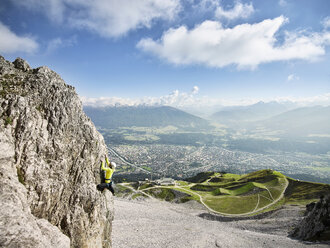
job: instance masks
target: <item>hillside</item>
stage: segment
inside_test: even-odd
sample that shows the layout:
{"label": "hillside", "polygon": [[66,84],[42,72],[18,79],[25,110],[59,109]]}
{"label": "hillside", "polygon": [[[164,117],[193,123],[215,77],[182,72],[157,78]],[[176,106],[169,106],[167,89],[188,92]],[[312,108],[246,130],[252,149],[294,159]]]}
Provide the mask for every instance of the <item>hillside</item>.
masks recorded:
{"label": "hillside", "polygon": [[[329,201],[322,200],[322,204],[315,202],[323,195],[330,191],[330,185],[305,182],[289,178],[276,171],[268,170],[262,170],[243,175],[225,173],[203,172],[183,181],[176,181],[168,179],[149,181],[130,182],[117,184],[118,196],[115,200],[116,208],[116,218],[114,222],[114,245],[125,248],[129,244],[139,244],[139,247],[229,247],[328,247],[328,243],[308,243],[288,238],[288,234],[293,232],[303,236],[308,235],[315,241],[329,242],[328,224]],[[306,209],[313,209],[311,214],[307,211],[307,217],[303,218],[305,205],[311,202]],[[126,233],[132,234],[127,237]]]}
{"label": "hillside", "polygon": [[172,107],[165,106],[155,107],[140,106],[132,107],[127,106],[125,107],[93,107],[85,106],[84,110],[89,117],[90,117],[97,127],[108,129],[108,128],[129,127],[135,126],[138,127],[157,127],[172,126],[190,128],[204,128],[208,127],[208,121]]}
{"label": "hillside", "polygon": [[152,197],[169,201],[183,203],[192,200],[199,201],[208,211],[225,216],[246,216],[258,214],[280,208],[282,205],[304,205],[317,200],[323,195],[330,191],[330,185],[325,184],[305,182],[289,178],[276,171],[270,170],[262,170],[243,175],[209,172],[202,172],[191,178],[189,178],[184,181],[176,181],[167,185],[155,182],[119,184],[123,195],[128,195],[132,194],[132,198],[141,197]]}
{"label": "hillside", "polygon": [[12,63],[0,56],[0,194],[0,247],[22,247],[27,248],[34,247],[111,247],[111,236],[113,212],[113,199],[110,192],[99,193],[96,189],[96,184],[100,182],[99,171],[99,162],[107,152],[103,138],[96,130],[93,124],[83,112],[80,100],[73,87],[66,84],[57,74],[46,67],[32,69],[23,59],[17,59]]}

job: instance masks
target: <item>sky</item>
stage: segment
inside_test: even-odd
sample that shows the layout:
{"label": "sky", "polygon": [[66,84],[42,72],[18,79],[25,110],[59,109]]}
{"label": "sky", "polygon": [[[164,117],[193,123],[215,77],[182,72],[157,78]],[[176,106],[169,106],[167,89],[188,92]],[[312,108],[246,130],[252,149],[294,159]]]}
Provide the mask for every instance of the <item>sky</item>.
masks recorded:
{"label": "sky", "polygon": [[0,0],[0,54],[12,62],[17,57],[24,58],[32,67],[47,66],[58,73],[69,84],[75,87],[84,104],[101,106],[112,105],[160,104],[179,107],[253,104],[258,101],[292,101],[317,104],[330,105],[330,0],[324,0],[168,0]]}

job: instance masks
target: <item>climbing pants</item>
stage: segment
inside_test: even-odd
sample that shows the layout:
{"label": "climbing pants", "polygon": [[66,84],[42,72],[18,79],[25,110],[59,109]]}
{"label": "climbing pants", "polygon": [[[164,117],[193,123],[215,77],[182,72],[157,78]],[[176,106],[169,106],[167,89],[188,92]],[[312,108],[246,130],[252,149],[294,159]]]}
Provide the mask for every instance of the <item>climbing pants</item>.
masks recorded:
{"label": "climbing pants", "polygon": [[107,189],[111,191],[114,196],[114,190],[112,186],[112,181],[109,183],[102,183],[97,185],[97,189],[100,191],[104,191],[102,190]]}

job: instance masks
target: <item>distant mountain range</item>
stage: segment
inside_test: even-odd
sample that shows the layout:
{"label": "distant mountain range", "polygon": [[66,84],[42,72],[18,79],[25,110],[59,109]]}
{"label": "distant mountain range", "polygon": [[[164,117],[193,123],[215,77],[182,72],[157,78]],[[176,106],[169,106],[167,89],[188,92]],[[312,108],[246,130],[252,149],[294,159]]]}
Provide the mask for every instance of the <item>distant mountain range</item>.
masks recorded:
{"label": "distant mountain range", "polygon": [[[330,135],[330,107],[317,106],[309,107],[298,107],[293,103],[261,102],[252,105],[246,106],[227,107],[215,113],[211,116],[211,120],[220,124],[224,124],[233,129],[244,129],[253,132],[257,130],[273,131],[277,131],[285,136],[306,136],[314,134],[317,135]],[[209,121],[175,108],[167,106],[133,106],[99,107],[93,107],[85,106],[84,111],[98,127],[105,128],[132,127],[156,127],[173,126],[181,128],[188,128],[196,130],[210,128]]]}
{"label": "distant mountain range", "polygon": [[257,130],[278,131],[285,136],[306,136],[314,134],[319,135],[330,135],[330,106],[326,107],[321,106],[305,107],[299,107],[293,103],[285,103],[271,102],[267,103],[259,102],[252,105],[246,106],[228,107],[212,115],[211,119],[221,124],[224,124],[233,129],[245,129],[250,131]]}
{"label": "distant mountain range", "polygon": [[236,106],[223,108],[222,110],[215,113],[210,117],[210,119],[226,125],[233,125],[264,120],[274,116],[285,112],[296,107],[293,103],[279,103],[274,101],[267,103],[261,101],[255,104],[246,106]]}
{"label": "distant mountain range", "polygon": [[272,117],[264,121],[258,123],[257,125],[266,128],[270,130],[280,130],[284,131],[287,135],[310,135],[314,134],[319,135],[330,135],[330,106],[326,107],[320,106],[310,107],[298,108]]}
{"label": "distant mountain range", "polygon": [[107,128],[130,127],[132,126],[153,127],[169,126],[170,125],[178,127],[195,128],[207,128],[209,125],[207,120],[201,118],[187,113],[178,109],[172,107],[164,106],[151,107],[147,106],[139,106],[135,107],[129,106],[121,107],[93,107],[85,106],[84,109],[85,113],[92,119],[96,126],[103,128]]}

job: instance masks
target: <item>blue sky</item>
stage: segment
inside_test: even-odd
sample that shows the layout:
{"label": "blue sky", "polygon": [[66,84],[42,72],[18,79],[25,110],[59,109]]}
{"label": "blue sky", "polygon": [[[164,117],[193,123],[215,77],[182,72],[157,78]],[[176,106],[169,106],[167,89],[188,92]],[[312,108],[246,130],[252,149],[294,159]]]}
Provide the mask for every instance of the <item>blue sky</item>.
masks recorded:
{"label": "blue sky", "polygon": [[0,4],[0,54],[12,62],[17,56],[26,59],[32,67],[46,65],[60,74],[67,83],[74,86],[85,104],[98,105],[153,103],[177,106],[202,105],[209,106],[253,103],[259,100],[293,100],[303,102],[330,104],[330,0],[256,0],[252,1],[204,0],[30,0],[2,0]]}

